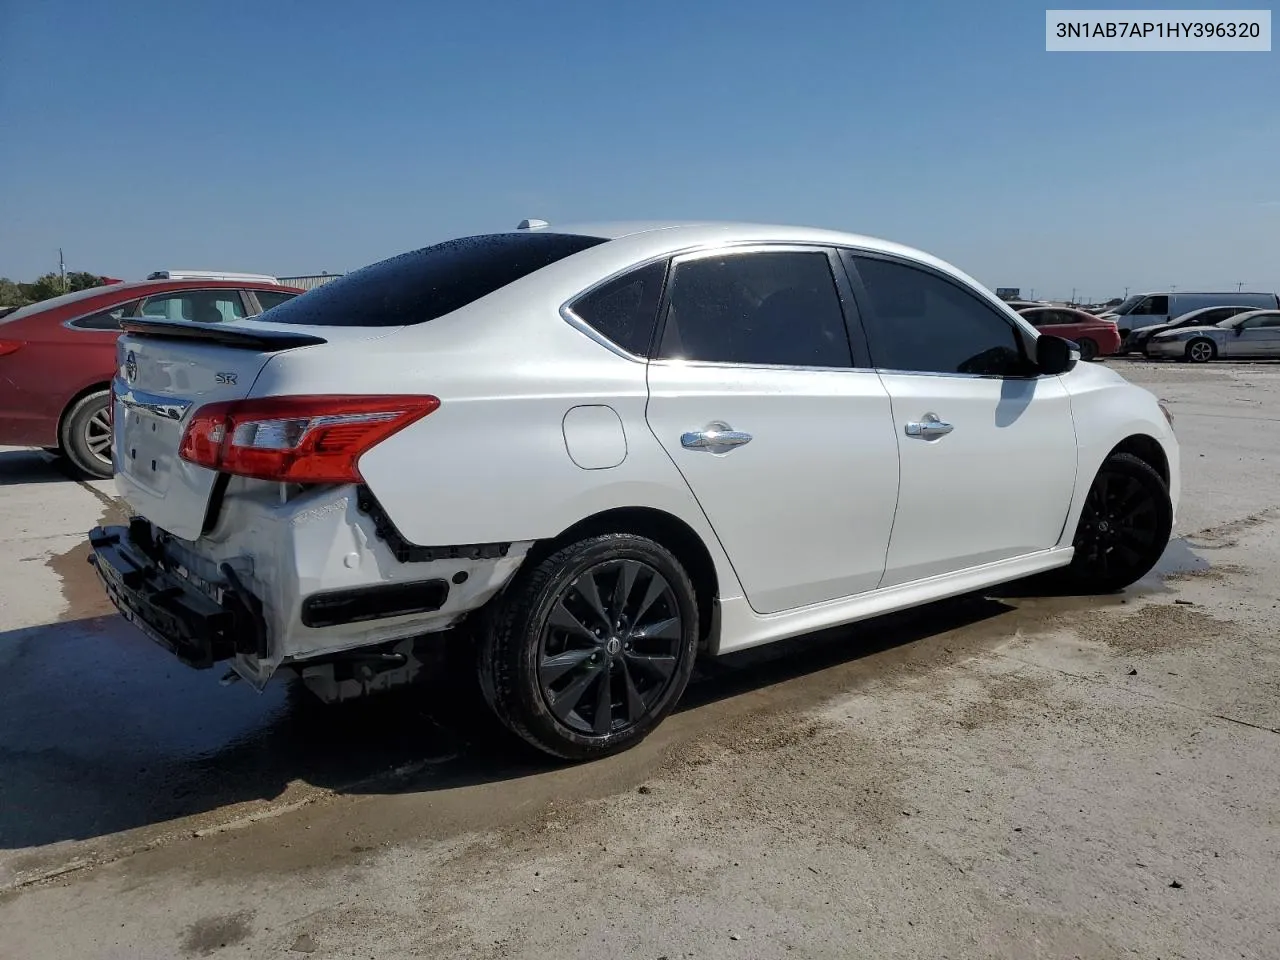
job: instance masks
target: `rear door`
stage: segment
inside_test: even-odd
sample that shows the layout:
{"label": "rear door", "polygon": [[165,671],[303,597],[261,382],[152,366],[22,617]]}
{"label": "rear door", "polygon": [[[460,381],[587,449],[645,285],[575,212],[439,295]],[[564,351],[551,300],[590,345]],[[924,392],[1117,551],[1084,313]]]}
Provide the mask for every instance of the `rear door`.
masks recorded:
{"label": "rear door", "polygon": [[897,496],[898,458],[888,397],[878,376],[868,368],[861,334],[850,341],[841,302],[853,306],[833,253],[825,248],[771,245],[694,254],[674,259],[661,315],[657,349],[648,367],[648,424],[685,479],[718,536],[754,610],[768,614],[873,590],[881,580]]}
{"label": "rear door", "polygon": [[868,337],[872,360],[890,394],[901,469],[898,503],[882,586],[901,584],[1053,548],[1062,532],[1076,482],[1076,441],[1069,396],[1060,377],[1036,374],[1011,319],[959,281],[919,264],[879,255],[848,252],[845,256]]}

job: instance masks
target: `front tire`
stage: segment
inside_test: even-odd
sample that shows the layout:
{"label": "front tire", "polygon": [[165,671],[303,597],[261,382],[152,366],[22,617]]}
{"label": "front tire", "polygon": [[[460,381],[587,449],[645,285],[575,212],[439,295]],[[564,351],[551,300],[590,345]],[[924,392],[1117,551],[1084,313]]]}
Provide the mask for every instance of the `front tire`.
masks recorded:
{"label": "front tire", "polygon": [[1217,346],[1209,339],[1197,339],[1189,342],[1185,350],[1185,357],[1187,361],[1195,363],[1205,363],[1217,358]]}
{"label": "front tire", "polygon": [[1143,460],[1129,453],[1115,453],[1104,461],[1088,493],[1073,543],[1075,554],[1067,573],[1074,586],[1085,593],[1110,593],[1122,590],[1143,577],[1154,567],[1166,548],[1172,531],[1172,507],[1168,487],[1159,473]]}
{"label": "front tire", "polygon": [[639,743],[671,712],[686,686],[693,667],[699,630],[697,598],[688,574],[673,553],[649,539],[631,534],[607,534],[590,537],[563,547],[517,574],[517,579],[496,601],[482,628],[478,668],[484,697],[505,726],[540,750],[560,759],[585,760],[620,752]]}
{"label": "front tire", "polygon": [[60,440],[62,449],[75,468],[82,473],[96,479],[109,479],[114,472],[111,456],[111,425],[109,417],[109,390],[100,390],[86,395],[75,403],[64,418]]}

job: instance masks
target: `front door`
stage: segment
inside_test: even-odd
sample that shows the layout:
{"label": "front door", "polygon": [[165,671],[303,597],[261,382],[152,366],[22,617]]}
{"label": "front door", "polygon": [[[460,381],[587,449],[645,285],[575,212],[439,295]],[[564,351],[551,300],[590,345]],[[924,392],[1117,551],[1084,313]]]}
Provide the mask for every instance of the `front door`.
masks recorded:
{"label": "front door", "polygon": [[851,346],[842,309],[848,288],[833,254],[825,249],[771,246],[691,255],[674,260],[658,349],[648,368],[648,425],[678,468],[718,536],[754,611],[767,614],[873,590],[881,580],[897,496],[898,456],[888,396],[876,373],[854,359],[866,349],[859,338]]}
{"label": "front door", "polygon": [[1012,321],[961,282],[938,272],[890,258],[852,253],[846,256],[874,361],[890,396],[901,465],[898,506],[887,558],[884,587],[919,580],[1048,549],[1059,542],[1075,486],[1076,441],[1069,397],[1060,377],[1035,375]]}

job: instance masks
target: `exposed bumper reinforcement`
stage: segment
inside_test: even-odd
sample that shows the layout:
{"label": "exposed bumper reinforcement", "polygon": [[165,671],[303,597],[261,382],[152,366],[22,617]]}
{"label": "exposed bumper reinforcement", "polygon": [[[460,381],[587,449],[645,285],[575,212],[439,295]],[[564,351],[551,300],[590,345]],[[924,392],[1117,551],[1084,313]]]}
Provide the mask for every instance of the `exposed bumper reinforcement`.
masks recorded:
{"label": "exposed bumper reinforcement", "polygon": [[165,569],[153,554],[154,544],[134,536],[130,526],[95,527],[88,536],[93,550],[89,558],[111,600],[124,617],[140,628],[148,637],[193,668],[206,669],[241,652],[256,654],[264,647],[266,630],[258,599],[249,594],[234,576],[222,588],[223,604],[216,601],[179,576]]}

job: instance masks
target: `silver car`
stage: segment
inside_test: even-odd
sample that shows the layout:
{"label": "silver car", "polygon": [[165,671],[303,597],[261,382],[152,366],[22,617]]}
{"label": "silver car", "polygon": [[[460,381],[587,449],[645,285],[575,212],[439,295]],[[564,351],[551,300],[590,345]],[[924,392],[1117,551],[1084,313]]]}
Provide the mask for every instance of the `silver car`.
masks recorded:
{"label": "silver car", "polygon": [[1154,358],[1170,358],[1202,363],[1217,359],[1256,358],[1280,358],[1280,310],[1254,310],[1236,316],[1212,326],[1188,327],[1158,332],[1146,344],[1147,355]]}

